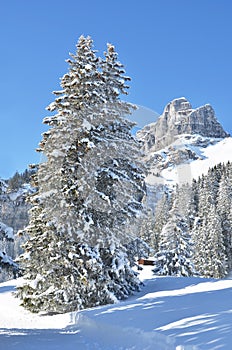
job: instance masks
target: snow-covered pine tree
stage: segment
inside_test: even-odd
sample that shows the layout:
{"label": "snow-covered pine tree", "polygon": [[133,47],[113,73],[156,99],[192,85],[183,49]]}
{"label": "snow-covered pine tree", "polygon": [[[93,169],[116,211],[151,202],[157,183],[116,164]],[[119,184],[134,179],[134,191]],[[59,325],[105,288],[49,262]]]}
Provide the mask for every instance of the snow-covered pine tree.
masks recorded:
{"label": "snow-covered pine tree", "polygon": [[155,214],[151,216],[147,217],[150,223],[150,231],[153,230],[150,233],[150,238],[148,242],[154,251],[155,253],[159,250],[159,246],[161,238],[161,233],[164,226],[167,222],[169,217],[169,213],[171,205],[170,203],[171,201],[169,194],[165,191],[162,196],[157,203],[157,204],[155,208]]}
{"label": "snow-covered pine tree", "polygon": [[17,191],[23,184],[29,184],[30,182],[31,176],[33,173],[33,171],[26,169],[23,173],[19,173],[17,170],[16,172],[7,182],[8,187],[7,192],[13,191]]}
{"label": "snow-covered pine tree", "polygon": [[49,125],[50,129],[44,134],[38,151],[43,152],[45,162],[39,165],[36,179],[38,190],[32,199],[32,208],[29,226],[25,230],[30,237],[25,246],[25,253],[20,260],[25,272],[25,284],[17,290],[25,307],[33,311],[64,312],[111,302],[125,297],[138,287],[138,280],[130,265],[124,244],[133,238],[127,237],[128,227],[141,209],[141,202],[144,195],[142,171],[137,167],[138,151],[138,143],[130,134],[132,123],[124,119],[125,114],[131,113],[132,104],[120,101],[119,96],[126,89],[122,66],[117,60],[117,55],[112,45],[108,45],[108,50],[103,61],[96,57],[91,38],[81,36],[77,46],[77,52],[68,60],[69,70],[61,80],[62,91],[54,92],[57,97],[48,108],[51,112],[56,111],[55,116],[44,118],[44,123]]}
{"label": "snow-covered pine tree", "polygon": [[13,249],[14,245],[14,240],[13,229],[5,224],[1,222],[0,223],[0,282],[3,282],[10,279],[15,278],[18,274],[18,266],[14,261],[12,257],[13,257],[14,253]]}
{"label": "snow-covered pine tree", "polygon": [[225,248],[225,252],[227,257],[229,271],[232,267],[232,223],[230,215],[232,204],[232,184],[230,170],[230,164],[227,165],[223,172],[219,186],[217,202],[217,211],[220,218],[223,238]]}
{"label": "snow-covered pine tree", "polygon": [[218,214],[215,206],[211,205],[209,210],[208,219],[209,221],[207,227],[208,233],[207,238],[205,243],[205,247],[207,262],[207,266],[203,275],[216,278],[223,278],[228,272],[228,264],[225,250],[225,246],[224,242],[220,216]]}
{"label": "snow-covered pine tree", "polygon": [[162,275],[183,276],[186,277],[195,275],[196,273],[194,266],[192,262],[192,243],[189,235],[187,231],[187,225],[183,218],[179,215],[177,203],[174,201],[172,210],[170,211],[170,215],[169,219],[167,223],[163,228],[161,234],[161,239],[159,247],[159,251],[155,254],[154,271],[155,274]]}
{"label": "snow-covered pine tree", "polygon": [[223,242],[223,238],[221,225],[220,218],[216,210],[215,206],[211,204],[208,209],[208,215],[199,220],[198,221],[193,229],[193,239],[195,243],[195,247],[194,260],[197,271],[203,276],[206,277],[223,278],[227,273],[227,261],[225,253],[225,247]]}
{"label": "snow-covered pine tree", "polygon": [[[155,216],[153,211],[151,208],[147,208],[146,211],[146,216],[145,214],[142,218],[141,216],[140,222],[137,225],[138,235],[146,244],[150,246],[152,250],[158,246],[158,237],[154,234],[155,220]],[[157,250],[156,248],[155,251]]]}
{"label": "snow-covered pine tree", "polygon": [[226,173],[224,164],[219,164],[208,171],[208,175],[203,175],[198,181],[197,186],[194,184],[193,192],[197,193],[197,201],[194,224],[191,230],[191,234],[194,242],[194,259],[195,265],[198,271],[202,276],[219,278],[224,277],[228,269],[228,256],[229,248],[225,251],[226,243],[225,245],[226,230],[229,224],[228,216],[225,212],[226,208],[228,213],[229,204],[228,201],[229,199]]}
{"label": "snow-covered pine tree", "polygon": [[[142,201],[145,194],[144,181],[144,176],[138,164],[139,154],[139,142],[132,136],[130,131],[134,124],[125,119],[125,115],[131,114],[132,109],[136,107],[119,99],[120,94],[127,94],[128,86],[124,84],[131,79],[124,75],[125,72],[122,64],[118,61],[117,54],[113,45],[108,44],[105,54],[105,59],[101,61],[102,74],[101,76],[105,84],[105,96],[106,101],[102,109],[103,117],[100,121],[100,129],[98,125],[93,131],[91,139],[101,150],[104,160],[97,164],[96,193],[99,197],[92,202],[92,212],[96,203],[103,200],[102,209],[106,205],[103,213],[99,213],[99,208],[95,218],[99,217],[101,221],[101,232],[98,233],[98,245],[102,236],[104,241],[100,243],[100,254],[103,262],[106,267],[107,277],[110,281],[110,290],[119,299],[123,298],[138,288],[138,281],[135,277],[134,273],[131,269],[132,257],[132,251],[136,257],[137,251],[131,249],[137,241],[134,230],[138,215],[142,208]],[[94,224],[93,228],[96,233],[96,224]],[[91,220],[94,220],[91,213]]]}
{"label": "snow-covered pine tree", "polygon": [[194,178],[191,186],[189,194],[189,201],[187,207],[187,213],[188,223],[189,233],[192,230],[197,216],[199,203],[199,190],[198,183]]}

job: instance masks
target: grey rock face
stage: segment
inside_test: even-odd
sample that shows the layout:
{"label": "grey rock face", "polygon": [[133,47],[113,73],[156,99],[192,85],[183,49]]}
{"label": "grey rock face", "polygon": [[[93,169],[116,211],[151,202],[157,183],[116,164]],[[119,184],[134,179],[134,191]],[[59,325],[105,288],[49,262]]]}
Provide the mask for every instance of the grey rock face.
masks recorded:
{"label": "grey rock face", "polygon": [[223,138],[230,136],[227,132],[225,132],[221,125],[217,120],[215,113],[211,105],[207,104],[194,110],[190,103],[186,98],[182,97],[171,101],[165,108],[163,113],[155,123],[152,123],[146,126],[137,133],[139,139],[143,141],[145,152],[152,148],[154,151],[159,150],[169,145],[175,141],[177,135],[186,134],[198,134],[206,137]]}

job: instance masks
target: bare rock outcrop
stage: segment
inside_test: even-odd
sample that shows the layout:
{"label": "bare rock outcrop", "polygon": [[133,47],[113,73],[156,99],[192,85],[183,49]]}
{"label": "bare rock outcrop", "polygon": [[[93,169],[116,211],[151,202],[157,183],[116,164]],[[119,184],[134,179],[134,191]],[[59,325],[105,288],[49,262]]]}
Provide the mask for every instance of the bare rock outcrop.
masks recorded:
{"label": "bare rock outcrop", "polygon": [[145,151],[152,149],[155,151],[159,150],[173,143],[178,135],[187,134],[198,134],[202,136],[216,138],[224,138],[230,136],[223,128],[217,119],[214,111],[211,105],[207,104],[198,108],[193,109],[190,103],[186,98],[182,97],[174,100],[167,104],[162,115],[158,119],[157,121],[146,126],[137,133],[139,139],[143,141]]}

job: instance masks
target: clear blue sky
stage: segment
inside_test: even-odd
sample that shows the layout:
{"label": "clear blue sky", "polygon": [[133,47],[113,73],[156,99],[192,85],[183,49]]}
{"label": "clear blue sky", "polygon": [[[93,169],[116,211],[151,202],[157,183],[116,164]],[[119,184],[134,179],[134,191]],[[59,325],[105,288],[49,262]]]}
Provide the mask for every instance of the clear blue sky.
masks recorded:
{"label": "clear blue sky", "polygon": [[54,100],[51,92],[59,87],[59,79],[67,70],[67,60],[69,52],[74,52],[76,43],[81,34],[92,36],[96,47],[100,55],[105,50],[107,41],[113,43],[118,51],[120,61],[125,65],[127,74],[132,77],[129,100],[134,103],[142,105],[161,113],[166,103],[175,98],[183,96],[189,99],[194,108],[209,102],[213,107],[220,121],[226,130],[232,133],[231,113],[232,95],[232,0],[119,0],[115,1],[103,0],[68,0],[0,0],[0,43],[1,47],[0,62],[0,116],[1,126],[0,149],[0,177],[5,178],[12,175],[16,170],[23,171],[28,163],[37,162],[40,158],[34,151],[45,128],[42,124],[42,120],[47,114],[45,107]]}

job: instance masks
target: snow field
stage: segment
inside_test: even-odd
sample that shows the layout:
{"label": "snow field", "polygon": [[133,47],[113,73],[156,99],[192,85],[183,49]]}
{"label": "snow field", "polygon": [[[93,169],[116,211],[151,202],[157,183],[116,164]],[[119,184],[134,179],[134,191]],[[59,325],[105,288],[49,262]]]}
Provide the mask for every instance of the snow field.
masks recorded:
{"label": "snow field", "polygon": [[19,305],[20,301],[12,295],[15,285],[21,283],[21,279],[10,281],[0,284],[0,349],[35,350],[39,349],[52,350],[64,349],[95,350],[201,350],[231,349],[232,337],[231,331],[232,311],[232,279],[225,279],[221,280],[196,278],[156,277],[152,275],[151,266],[146,266],[141,273],[141,279],[144,284],[140,292],[125,301],[116,304],[59,315],[43,315],[33,314],[25,310]]}

